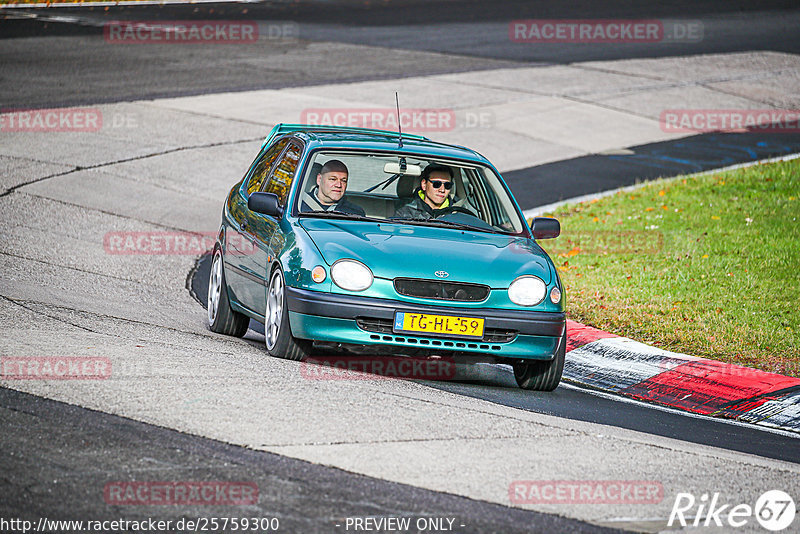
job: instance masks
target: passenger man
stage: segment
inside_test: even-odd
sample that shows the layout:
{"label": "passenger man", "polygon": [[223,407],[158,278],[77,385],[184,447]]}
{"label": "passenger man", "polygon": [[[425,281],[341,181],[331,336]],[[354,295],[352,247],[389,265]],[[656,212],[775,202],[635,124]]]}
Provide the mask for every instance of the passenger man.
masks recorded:
{"label": "passenger man", "polygon": [[304,192],[301,197],[300,212],[323,211],[334,211],[365,216],[365,212],[363,208],[344,199],[348,180],[348,170],[345,164],[339,160],[334,159],[325,163],[316,177],[316,187],[308,192]]}

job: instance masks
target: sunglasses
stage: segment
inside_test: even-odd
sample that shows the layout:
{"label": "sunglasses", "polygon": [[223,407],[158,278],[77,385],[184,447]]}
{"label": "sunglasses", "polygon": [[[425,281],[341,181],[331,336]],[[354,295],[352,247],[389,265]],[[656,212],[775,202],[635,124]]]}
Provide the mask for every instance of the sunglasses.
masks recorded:
{"label": "sunglasses", "polygon": [[450,190],[451,189],[453,184],[449,181],[433,180],[428,180],[435,189],[437,189],[443,186],[446,190]]}

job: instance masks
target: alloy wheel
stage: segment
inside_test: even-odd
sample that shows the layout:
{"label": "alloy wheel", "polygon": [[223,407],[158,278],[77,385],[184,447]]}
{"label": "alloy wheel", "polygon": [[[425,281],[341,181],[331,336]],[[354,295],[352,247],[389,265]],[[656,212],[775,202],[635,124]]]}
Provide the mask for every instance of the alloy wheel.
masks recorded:
{"label": "alloy wheel", "polygon": [[265,334],[267,348],[270,350],[274,349],[279,339],[281,324],[283,317],[284,291],[284,286],[283,279],[279,270],[276,270],[273,274],[270,283],[267,298],[267,302]]}

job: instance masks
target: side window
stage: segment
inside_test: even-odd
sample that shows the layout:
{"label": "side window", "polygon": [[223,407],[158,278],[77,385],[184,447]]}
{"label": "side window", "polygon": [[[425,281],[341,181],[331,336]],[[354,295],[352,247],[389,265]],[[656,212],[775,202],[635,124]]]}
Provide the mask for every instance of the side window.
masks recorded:
{"label": "side window", "polygon": [[270,176],[265,185],[263,191],[276,194],[278,197],[281,205],[285,205],[287,195],[293,179],[302,153],[302,148],[298,145],[292,142],[287,149],[284,155]]}
{"label": "side window", "polygon": [[260,159],[248,180],[246,188],[248,196],[253,193],[260,190],[275,160],[283,150],[289,139],[283,139],[272,145]]}

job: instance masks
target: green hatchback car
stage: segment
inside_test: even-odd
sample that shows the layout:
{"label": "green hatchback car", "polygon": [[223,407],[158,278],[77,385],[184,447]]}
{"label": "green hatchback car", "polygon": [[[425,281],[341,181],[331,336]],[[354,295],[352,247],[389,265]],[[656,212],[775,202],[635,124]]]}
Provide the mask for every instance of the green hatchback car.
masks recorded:
{"label": "green hatchback car", "polygon": [[227,197],[212,261],[208,298],[208,319],[211,331],[243,337],[251,318],[264,324],[268,354],[299,361],[315,351],[346,351],[358,354],[450,356],[472,362],[479,361],[512,364],[517,383],[524,389],[553,390],[558,386],[564,366],[566,334],[563,288],[553,262],[536,241],[559,236],[560,224],[553,218],[535,218],[529,227],[502,177],[488,160],[473,150],[430,140],[422,136],[356,128],[279,124],[268,134],[256,159]]}

